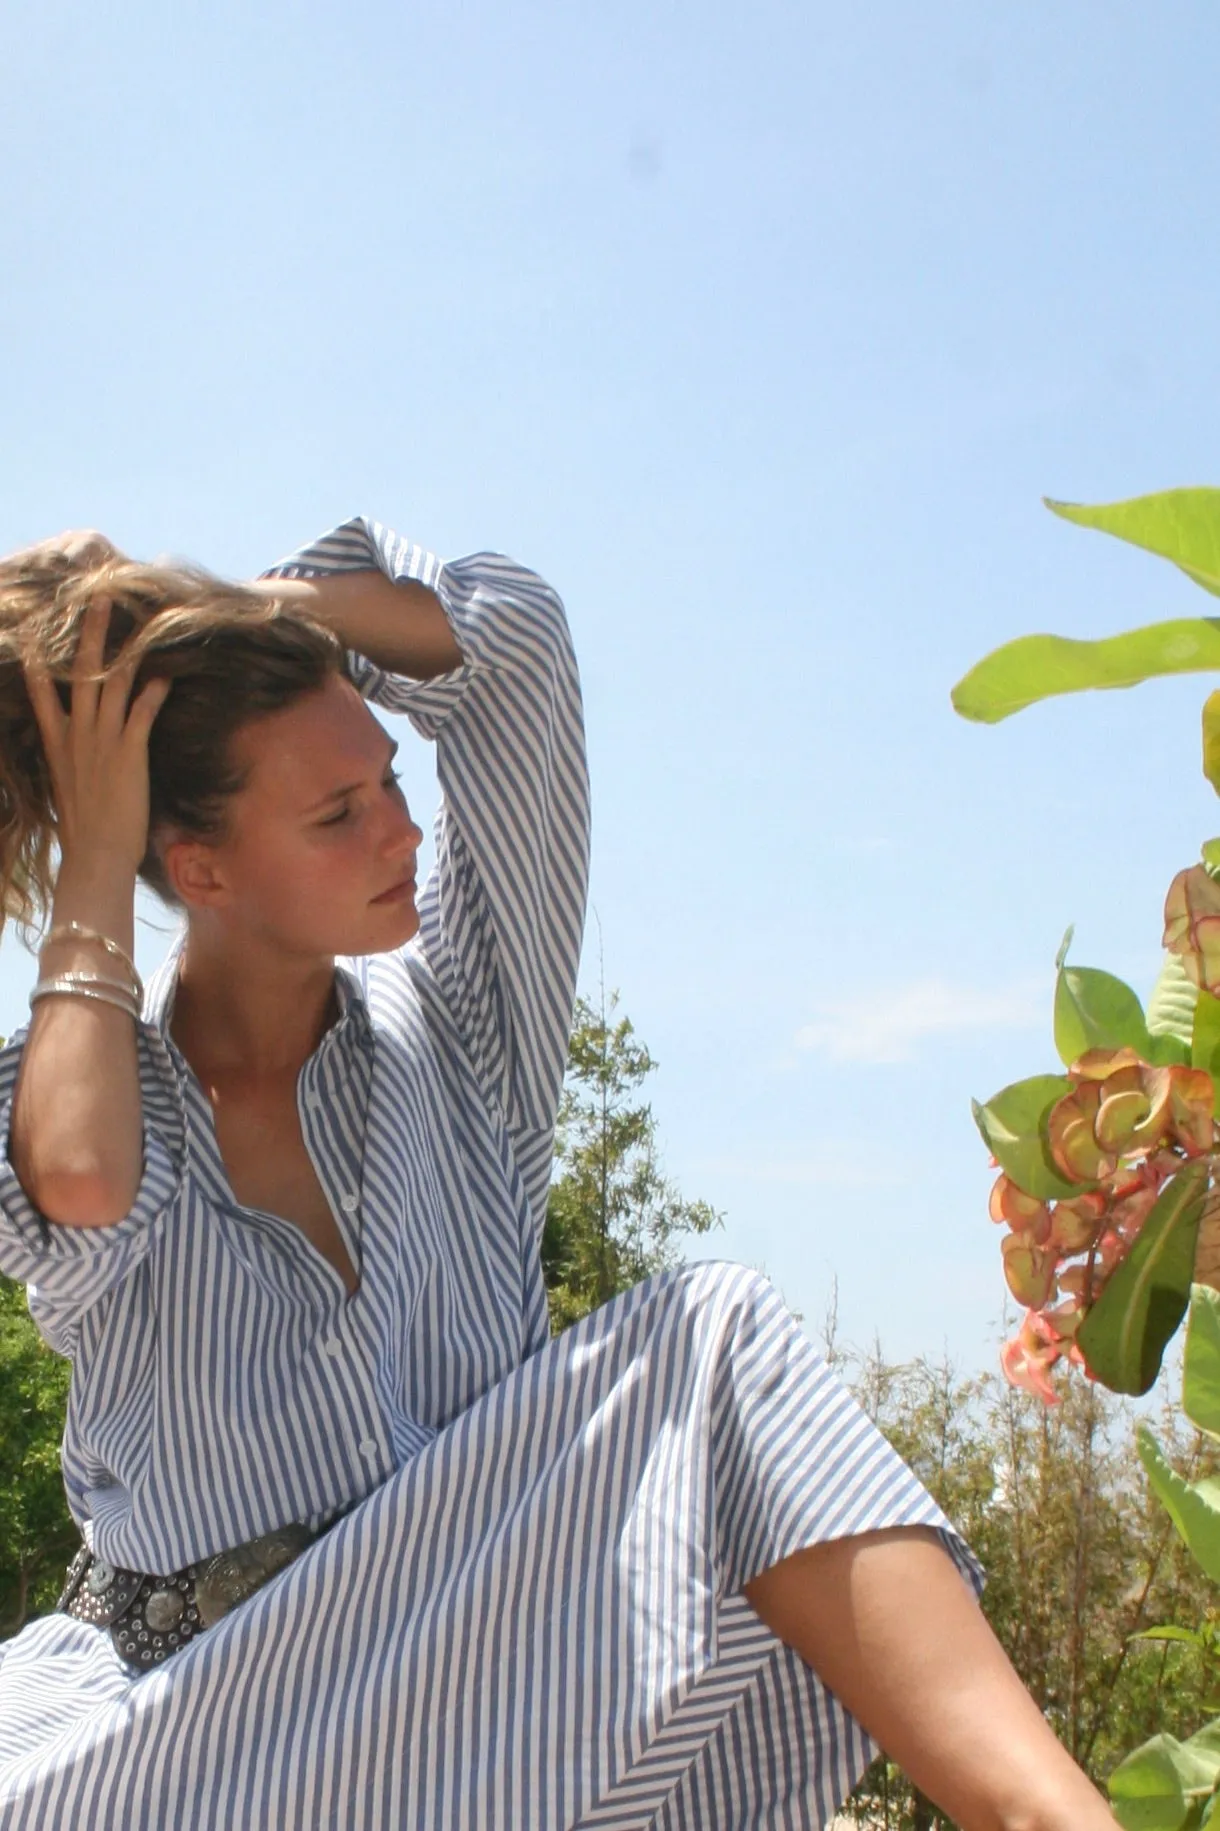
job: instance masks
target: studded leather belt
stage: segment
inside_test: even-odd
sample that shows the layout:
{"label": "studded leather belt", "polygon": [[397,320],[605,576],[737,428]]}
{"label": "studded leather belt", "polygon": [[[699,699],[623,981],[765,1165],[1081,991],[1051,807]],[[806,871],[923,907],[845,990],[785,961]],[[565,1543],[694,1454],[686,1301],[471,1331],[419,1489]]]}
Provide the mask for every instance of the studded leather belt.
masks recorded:
{"label": "studded leather belt", "polygon": [[114,1646],[123,1660],[141,1672],[161,1663],[251,1595],[302,1552],[320,1535],[303,1526],[291,1525],[266,1534],[232,1550],[220,1553],[169,1576],[154,1576],[109,1565],[82,1546],[70,1566],[56,1609],[109,1630]]}

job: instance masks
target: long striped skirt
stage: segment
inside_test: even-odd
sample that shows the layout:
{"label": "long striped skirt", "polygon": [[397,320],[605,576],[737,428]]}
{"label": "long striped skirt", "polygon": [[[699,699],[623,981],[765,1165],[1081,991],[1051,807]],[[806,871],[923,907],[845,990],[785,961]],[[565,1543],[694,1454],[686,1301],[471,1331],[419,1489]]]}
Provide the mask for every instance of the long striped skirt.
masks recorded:
{"label": "long striped skirt", "polygon": [[968,1582],[978,1569],[935,1505],[819,1358],[764,1278],[735,1265],[701,1264],[645,1281],[524,1362],[256,1596],[153,1672],[132,1677],[102,1630],[58,1614],[29,1624],[0,1657],[0,1825],[7,1831],[221,1831],[593,1831],[710,1831],[824,1824],[875,1752],[863,1731],[808,1667],[764,1628],[740,1592],[749,1578],[801,1547],[891,1525],[937,1527]]}

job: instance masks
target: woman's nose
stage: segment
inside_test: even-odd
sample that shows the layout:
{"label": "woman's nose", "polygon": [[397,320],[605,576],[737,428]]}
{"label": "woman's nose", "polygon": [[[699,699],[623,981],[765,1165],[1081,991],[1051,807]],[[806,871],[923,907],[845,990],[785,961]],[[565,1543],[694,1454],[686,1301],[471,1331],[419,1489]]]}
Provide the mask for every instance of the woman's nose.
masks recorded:
{"label": "woman's nose", "polygon": [[388,840],[388,848],[394,852],[411,853],[417,851],[423,840],[422,829],[417,825],[405,805],[396,811],[396,818],[392,825]]}

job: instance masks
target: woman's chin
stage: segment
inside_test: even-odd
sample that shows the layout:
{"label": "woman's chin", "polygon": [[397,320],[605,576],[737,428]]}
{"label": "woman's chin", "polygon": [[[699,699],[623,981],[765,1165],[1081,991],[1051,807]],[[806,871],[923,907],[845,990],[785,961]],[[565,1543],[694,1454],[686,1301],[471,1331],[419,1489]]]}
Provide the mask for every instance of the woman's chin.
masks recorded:
{"label": "woman's chin", "polygon": [[324,941],[321,926],[315,930],[317,951],[336,957],[355,958],[397,950],[410,941],[419,931],[420,917],[413,897],[379,903],[371,900],[357,917],[326,925],[329,931]]}
{"label": "woman's chin", "polygon": [[405,945],[418,933],[420,925],[419,914],[413,898],[406,901],[379,906],[371,904],[369,914],[377,919],[362,924],[361,944],[338,950],[354,956],[393,951]]}

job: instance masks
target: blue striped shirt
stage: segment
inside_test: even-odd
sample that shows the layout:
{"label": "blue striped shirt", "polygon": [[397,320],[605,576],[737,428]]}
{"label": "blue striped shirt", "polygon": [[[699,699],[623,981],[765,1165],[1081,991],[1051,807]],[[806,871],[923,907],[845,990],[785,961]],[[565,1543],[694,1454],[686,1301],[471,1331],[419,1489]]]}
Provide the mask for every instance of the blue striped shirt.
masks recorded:
{"label": "blue striped shirt", "polygon": [[[367,1493],[548,1338],[539,1249],[584,912],[589,810],[577,673],[560,599],[535,573],[492,553],[446,563],[370,521],[354,520],[273,570],[274,577],[378,566],[391,578],[420,580],[439,596],[463,656],[459,669],[424,683],[382,672],[361,655],[349,658],[359,690],[436,742],[441,797],[434,868],[419,897],[420,933],[401,951],[337,963],[340,1017],[300,1072],[297,1105],[306,1145],[361,1283],[355,1295],[294,1224],[236,1203],[220,1156],[208,1097],[169,1034],[181,941],[150,983],[138,1041],[144,1117],[144,1171],[133,1211],[116,1226],[87,1230],[48,1225],[31,1205],[6,1156],[0,1162],[0,1270],[29,1283],[30,1308],[47,1340],[74,1362],[63,1466],[70,1505],[98,1554],[117,1564],[164,1573],[294,1519],[316,1525]],[[0,1136],[7,1140],[24,1030],[0,1054]]]}

